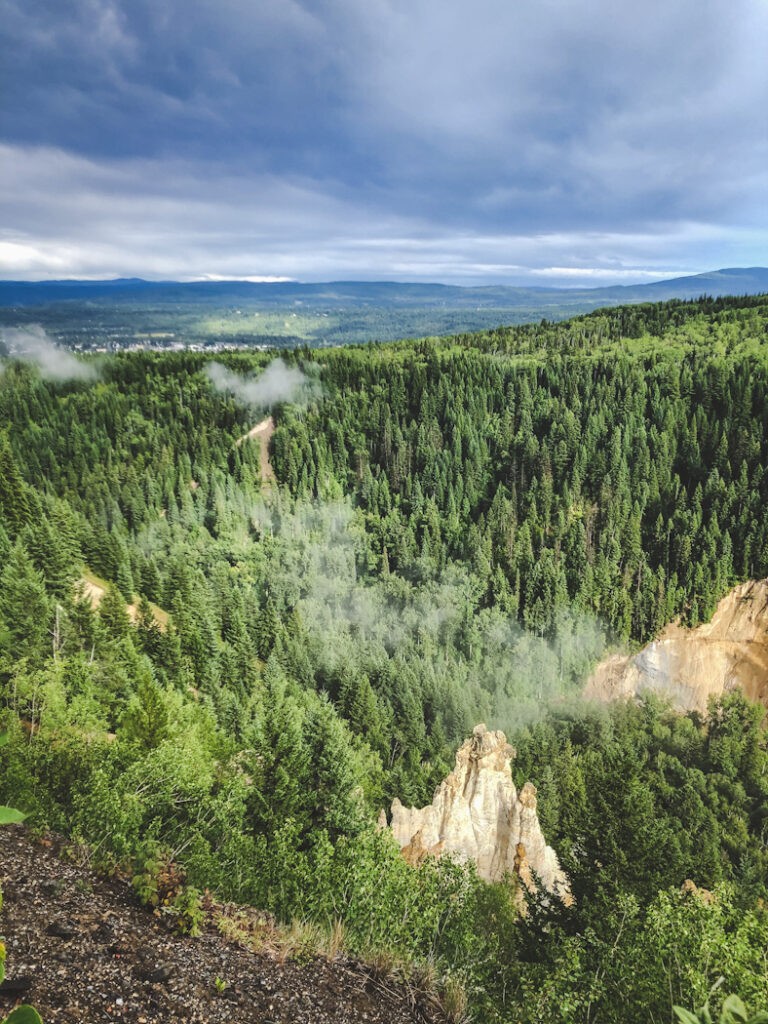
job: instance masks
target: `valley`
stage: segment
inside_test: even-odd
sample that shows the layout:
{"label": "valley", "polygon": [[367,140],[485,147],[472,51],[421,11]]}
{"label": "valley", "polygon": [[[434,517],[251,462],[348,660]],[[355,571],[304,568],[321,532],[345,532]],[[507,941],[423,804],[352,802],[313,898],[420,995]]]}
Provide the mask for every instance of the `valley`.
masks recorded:
{"label": "valley", "polygon": [[[128,881],[136,898],[182,929],[196,929],[209,900],[251,908],[287,930],[301,922],[315,937],[302,954],[324,978],[321,949],[334,948],[351,963],[387,964],[400,994],[428,975],[431,1007],[455,1024],[640,1024],[672,1020],[672,1005],[694,1007],[734,992],[755,1010],[768,1004],[764,951],[768,942],[768,751],[765,716],[768,549],[768,298],[758,295],[624,305],[566,319],[380,344],[216,351],[179,350],[73,353],[36,328],[27,350],[3,357],[0,382],[0,801],[28,814],[28,826],[80,851],[92,868]],[[15,880],[7,889],[8,978],[22,958],[22,932],[14,933]],[[37,923],[25,923],[23,949],[46,942]],[[211,966],[203,995],[216,1006],[216,968]]]}
{"label": "valley", "polygon": [[297,346],[323,347],[492,330],[504,325],[563,320],[603,308],[668,300],[691,301],[703,296],[758,295],[768,290],[768,269],[762,267],[732,268],[638,285],[591,288],[488,286],[454,286],[439,284],[406,284],[390,281],[340,281],[327,283],[222,281],[146,281],[139,279],[28,282],[0,281],[0,328],[41,324],[57,341],[79,351],[98,352],[196,349],[213,353],[228,348],[293,348]]}
{"label": "valley", "polygon": [[1,1],[0,205],[0,1024],[768,1024],[768,184],[766,143],[768,2],[621,4],[602,0],[531,3],[141,0]]}

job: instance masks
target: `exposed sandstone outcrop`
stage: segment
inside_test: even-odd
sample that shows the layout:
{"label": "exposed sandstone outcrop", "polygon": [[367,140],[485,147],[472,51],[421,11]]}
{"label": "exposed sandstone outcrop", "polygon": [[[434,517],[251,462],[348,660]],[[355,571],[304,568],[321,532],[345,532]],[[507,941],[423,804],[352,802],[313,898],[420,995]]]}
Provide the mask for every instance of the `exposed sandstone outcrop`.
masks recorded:
{"label": "exposed sandstone outcrop", "polygon": [[417,863],[428,855],[437,856],[445,853],[476,862],[479,876],[489,881],[499,881],[506,875],[516,875],[527,888],[533,888],[535,874],[549,891],[568,899],[568,884],[555,853],[545,842],[536,813],[536,788],[527,782],[518,793],[511,775],[511,760],[516,753],[502,731],[488,731],[485,725],[479,725],[457,753],[454,770],[438,787],[431,805],[421,809],[404,807],[398,799],[393,800],[391,828],[409,862]]}
{"label": "exposed sandstone outcrop", "polygon": [[657,639],[633,656],[614,655],[600,663],[588,681],[585,691],[586,697],[602,700],[634,697],[650,691],[664,694],[678,710],[706,711],[709,698],[739,687],[748,698],[768,705],[768,580],[747,582],[735,588],[719,603],[711,621],[690,630],[675,623],[666,627]]}

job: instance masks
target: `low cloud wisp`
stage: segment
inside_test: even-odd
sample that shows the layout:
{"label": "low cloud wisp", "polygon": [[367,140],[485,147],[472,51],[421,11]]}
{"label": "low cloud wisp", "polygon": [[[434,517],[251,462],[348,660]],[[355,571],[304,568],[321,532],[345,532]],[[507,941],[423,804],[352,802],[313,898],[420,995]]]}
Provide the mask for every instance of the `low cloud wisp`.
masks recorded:
{"label": "low cloud wisp", "polygon": [[0,331],[0,338],[10,357],[34,364],[45,379],[55,381],[81,380],[92,381],[98,376],[95,367],[91,364],[80,360],[70,352],[57,346],[40,325],[32,325],[24,328],[7,328]]}
{"label": "low cloud wisp", "polygon": [[234,394],[239,401],[265,411],[280,402],[290,402],[300,404],[316,397],[319,391],[318,383],[297,367],[289,366],[280,358],[276,358],[256,377],[246,377],[236,374],[220,363],[216,362],[208,364],[205,371],[208,378],[216,389]]}

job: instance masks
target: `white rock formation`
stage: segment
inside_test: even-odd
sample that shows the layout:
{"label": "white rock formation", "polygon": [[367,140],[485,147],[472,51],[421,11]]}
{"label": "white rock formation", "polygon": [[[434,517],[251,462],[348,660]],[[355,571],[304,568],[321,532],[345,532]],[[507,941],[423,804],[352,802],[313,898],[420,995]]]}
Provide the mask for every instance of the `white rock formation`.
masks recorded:
{"label": "white rock formation", "polygon": [[720,602],[710,622],[691,630],[672,622],[656,639],[634,656],[613,655],[599,664],[587,683],[584,696],[592,699],[605,700],[636,697],[650,691],[665,695],[678,710],[696,710],[706,714],[708,699],[738,687],[751,699],[768,705],[768,580],[747,582],[735,588]]}
{"label": "white rock formation", "polygon": [[536,788],[527,782],[518,793],[512,778],[510,765],[515,752],[502,731],[490,731],[482,724],[475,727],[472,738],[466,741],[457,752],[455,768],[438,787],[431,805],[421,809],[404,807],[398,799],[393,800],[391,828],[407,859],[417,862],[427,855],[451,854],[461,859],[475,861],[479,876],[488,881],[498,881],[507,876],[517,875],[526,887],[532,888],[532,871],[540,879],[545,888],[567,901],[569,897],[567,879],[553,850],[547,846],[536,813]]}

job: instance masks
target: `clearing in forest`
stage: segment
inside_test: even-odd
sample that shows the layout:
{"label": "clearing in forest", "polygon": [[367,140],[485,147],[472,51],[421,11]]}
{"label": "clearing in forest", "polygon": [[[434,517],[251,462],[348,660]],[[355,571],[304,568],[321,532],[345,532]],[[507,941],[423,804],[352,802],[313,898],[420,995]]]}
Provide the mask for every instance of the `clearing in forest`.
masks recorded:
{"label": "clearing in forest", "polygon": [[244,441],[251,439],[258,439],[260,446],[260,478],[262,483],[270,483],[276,480],[274,471],[269,458],[269,445],[276,426],[273,417],[269,416],[256,425],[236,441],[237,446],[242,445]]}
{"label": "clearing in forest", "polygon": [[[85,598],[87,598],[94,609],[98,609],[109,585],[108,582],[86,568],[77,582]],[[149,602],[155,619],[160,629],[164,630],[168,627],[169,614],[153,602]],[[131,622],[135,623],[138,618],[139,599],[135,595],[132,603],[126,603],[126,609]]]}

